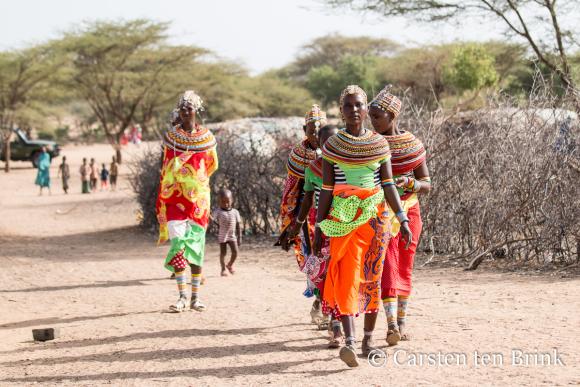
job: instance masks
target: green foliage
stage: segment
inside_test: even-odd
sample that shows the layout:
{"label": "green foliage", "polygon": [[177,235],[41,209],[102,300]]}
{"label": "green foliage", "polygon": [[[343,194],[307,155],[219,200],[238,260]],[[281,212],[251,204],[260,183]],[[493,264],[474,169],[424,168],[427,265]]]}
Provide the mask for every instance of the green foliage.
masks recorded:
{"label": "green foliage", "polygon": [[42,130],[38,132],[38,139],[55,141],[54,140],[56,139],[55,133],[51,131],[43,130]]}
{"label": "green foliage", "polygon": [[486,87],[492,86],[498,81],[498,76],[494,66],[494,58],[480,45],[471,44],[458,47],[454,52],[449,66],[445,70],[445,77],[451,85],[460,91],[478,91]]}
{"label": "green foliage", "polygon": [[397,52],[400,47],[397,43],[387,39],[372,38],[364,36],[354,37],[347,37],[337,34],[332,34],[315,39],[310,43],[301,48],[301,53],[295,61],[286,68],[281,71],[288,76],[298,80],[304,80],[311,69],[327,65],[336,70],[338,69],[345,57],[371,57],[388,56]]}
{"label": "green foliage", "polygon": [[357,84],[363,88],[369,95],[374,93],[379,87],[377,72],[378,58],[370,56],[366,57],[358,56],[344,56],[335,69],[328,65],[324,65],[313,68],[308,72],[306,86],[310,91],[322,104],[326,105],[337,101],[343,88],[347,85],[352,84]]}
{"label": "green foliage", "polygon": [[144,20],[134,20],[125,22],[102,22],[86,23],[78,30],[68,33],[61,41],[62,49],[71,56],[72,69],[70,85],[82,99],[86,101],[103,129],[108,141],[118,150],[117,155],[120,160],[120,138],[125,129],[139,118],[144,125],[148,124],[161,107],[175,95],[175,71],[188,66],[206,51],[195,47],[169,46],[165,44],[167,24]]}
{"label": "green foliage", "polygon": [[45,103],[51,91],[50,82],[51,78],[61,63],[61,59],[56,54],[52,44],[44,44],[18,51],[0,52],[0,130],[4,136],[10,133],[11,128],[16,125],[22,126],[21,121],[26,119],[26,110],[30,111],[30,107],[36,103]]}
{"label": "green foliage", "polygon": [[258,115],[265,117],[280,117],[297,115],[299,116],[303,115],[307,108],[313,102],[312,97],[307,90],[297,86],[294,86],[276,77],[266,76],[260,76],[251,80],[254,85],[253,91],[256,97],[256,104],[258,108]]}
{"label": "green foliage", "polygon": [[324,65],[312,68],[307,75],[307,81],[306,85],[314,97],[318,99],[322,105],[327,105],[334,100],[336,100],[336,95],[340,93],[341,82],[339,74],[329,65]]}
{"label": "green foliage", "polygon": [[443,79],[443,68],[448,61],[455,46],[451,45],[439,45],[434,46],[404,49],[397,56],[383,59],[379,62],[378,71],[379,83],[382,85],[390,83],[397,86],[400,89],[406,89],[410,90],[414,98],[420,101],[438,101],[444,92],[448,89]]}

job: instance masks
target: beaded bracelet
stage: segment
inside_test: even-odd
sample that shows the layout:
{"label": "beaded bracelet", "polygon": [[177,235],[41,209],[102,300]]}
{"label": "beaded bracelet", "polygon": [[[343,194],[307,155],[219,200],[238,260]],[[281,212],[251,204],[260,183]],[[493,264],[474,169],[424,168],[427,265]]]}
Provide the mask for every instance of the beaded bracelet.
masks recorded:
{"label": "beaded bracelet", "polygon": [[416,193],[420,191],[421,187],[420,181],[416,180],[415,179],[413,187],[410,191]]}
{"label": "beaded bracelet", "polygon": [[334,190],[334,186],[330,185],[328,185],[322,184],[322,185],[321,189],[324,190],[332,190],[330,191]]}
{"label": "beaded bracelet", "polygon": [[404,211],[400,211],[396,213],[396,216],[401,224],[405,222],[405,221],[408,222],[409,220],[405,212]]}
{"label": "beaded bracelet", "polygon": [[389,178],[381,180],[381,186],[384,187],[390,186],[395,184],[394,180],[392,178]]}

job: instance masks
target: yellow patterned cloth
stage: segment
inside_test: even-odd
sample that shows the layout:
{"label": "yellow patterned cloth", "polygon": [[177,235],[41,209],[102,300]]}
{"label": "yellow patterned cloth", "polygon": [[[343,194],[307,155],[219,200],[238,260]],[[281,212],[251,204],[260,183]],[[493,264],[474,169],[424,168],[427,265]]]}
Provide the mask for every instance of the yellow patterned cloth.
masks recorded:
{"label": "yellow patterned cloth", "polygon": [[163,162],[156,209],[160,228],[159,243],[165,242],[168,238],[167,222],[173,220],[190,220],[205,229],[208,225],[210,206],[210,189],[209,185],[210,177],[218,168],[218,161],[214,137],[207,129],[201,128],[189,133],[177,127],[165,135],[164,141]]}

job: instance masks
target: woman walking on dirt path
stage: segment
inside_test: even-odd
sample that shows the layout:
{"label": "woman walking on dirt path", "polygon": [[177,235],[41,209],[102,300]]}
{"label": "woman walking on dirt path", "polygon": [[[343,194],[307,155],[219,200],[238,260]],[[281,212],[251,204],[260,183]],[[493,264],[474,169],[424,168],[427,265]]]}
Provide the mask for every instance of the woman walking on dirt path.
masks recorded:
{"label": "woman walking on dirt path", "polygon": [[40,187],[39,194],[42,197],[43,188],[48,188],[49,194],[51,194],[50,183],[50,167],[51,161],[49,153],[47,151],[46,147],[42,147],[42,149],[38,159],[38,169],[35,184]]}
{"label": "woman walking on dirt path", "polygon": [[176,313],[185,311],[187,304],[186,279],[186,267],[190,266],[192,284],[190,309],[203,312],[206,307],[199,298],[199,290],[205,250],[205,235],[209,220],[210,206],[210,176],[218,169],[218,162],[215,138],[211,132],[196,122],[196,114],[203,109],[201,98],[192,90],[184,92],[177,105],[180,118],[179,123],[165,133],[163,139],[163,160],[156,211],[160,227],[159,243],[171,240],[171,246],[165,261],[165,267],[174,273],[179,294],[177,302],[169,308]]}
{"label": "woman walking on dirt path", "polygon": [[[302,225],[308,220],[310,224],[314,225],[318,206],[320,192],[322,188],[322,157],[318,156],[316,160],[312,161],[305,170],[304,197],[295,223],[289,233],[289,239],[298,235]],[[327,266],[330,258],[329,243],[329,239],[323,236],[321,252],[320,256],[311,253],[306,258],[302,270],[308,277],[311,283],[316,286],[315,293],[318,300],[322,299]],[[330,325],[325,327],[328,323],[329,314],[324,314],[324,320],[319,325],[319,329],[329,328],[329,348],[339,348],[342,337],[342,332],[340,326],[340,321],[335,318],[331,319]],[[338,129],[336,125],[326,125],[319,129],[318,135],[319,143],[321,148],[329,138],[337,133]]]}
{"label": "woman walking on dirt path", "polygon": [[[294,147],[290,153],[287,163],[287,176],[285,182],[281,204],[280,215],[282,221],[280,235],[276,245],[280,245],[287,252],[294,243],[294,251],[299,269],[303,269],[305,258],[312,252],[312,238],[315,225],[307,220],[300,225],[298,234],[290,237],[289,232],[296,224],[296,220],[304,194],[304,172],[310,162],[316,159],[319,147],[317,134],[318,129],[326,123],[326,115],[318,105],[314,105],[306,114],[303,128],[306,138]],[[312,324],[320,324],[323,318],[319,300],[315,298],[310,312]],[[303,294],[307,297],[313,297],[315,286],[307,280],[307,288]]]}
{"label": "woman walking on dirt path", "polygon": [[410,336],[405,329],[407,307],[411,291],[412,273],[415,254],[422,228],[422,223],[418,198],[418,194],[425,194],[429,192],[431,187],[429,173],[426,162],[426,151],[421,141],[411,133],[398,128],[398,118],[402,104],[399,98],[388,92],[390,86],[387,86],[374,98],[370,105],[369,114],[372,124],[376,131],[387,139],[391,152],[391,165],[398,191],[404,210],[407,214],[412,235],[411,244],[406,248],[399,229],[400,223],[393,216],[392,223],[391,237],[387,250],[381,283],[381,297],[387,317],[387,333],[386,340],[389,345],[396,345],[399,340],[409,340]]}
{"label": "woman walking on dirt path", "polygon": [[346,342],[339,352],[340,358],[350,367],[358,366],[354,325],[354,317],[361,313],[365,313],[364,336],[362,344],[363,355],[367,355],[372,349],[372,335],[380,303],[380,281],[385,252],[389,237],[388,209],[385,205],[385,198],[400,220],[403,237],[410,243],[412,237],[407,217],[402,208],[392,176],[388,141],[382,136],[362,126],[367,114],[367,95],[359,86],[349,85],[341,94],[339,106],[346,126],[326,142],[323,149],[323,183],[317,215],[314,243],[314,254],[320,254],[323,234],[330,238],[330,258],[323,295],[323,310],[330,311],[342,321]]}

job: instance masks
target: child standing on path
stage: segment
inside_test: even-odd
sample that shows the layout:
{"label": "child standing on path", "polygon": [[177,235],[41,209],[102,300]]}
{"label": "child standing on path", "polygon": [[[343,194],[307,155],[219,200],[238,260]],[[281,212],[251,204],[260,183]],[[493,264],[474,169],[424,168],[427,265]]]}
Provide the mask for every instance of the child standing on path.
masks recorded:
{"label": "child standing on path", "polygon": [[97,166],[94,158],[91,158],[90,165],[90,187],[91,191],[95,191],[97,188],[97,184],[99,173],[98,168]]}
{"label": "child standing on path", "polygon": [[106,168],[106,166],[104,162],[102,165],[101,173],[100,171],[101,185],[101,191],[109,187],[108,186],[109,172]]}
{"label": "child standing on path", "polygon": [[79,171],[81,176],[82,190],[82,194],[86,194],[90,193],[90,180],[91,168],[87,163],[87,159],[83,157],[83,163],[81,166]]}
{"label": "child standing on path", "polygon": [[116,157],[114,156],[113,155],[112,160],[110,167],[110,180],[111,190],[115,191],[116,190],[118,174],[118,165],[116,161]]}
{"label": "child standing on path", "polygon": [[69,184],[68,182],[70,177],[70,171],[69,166],[66,162],[66,156],[63,156],[62,161],[62,162],[59,166],[58,175],[62,180],[62,187],[65,194],[68,194]]}
{"label": "child standing on path", "polygon": [[[241,218],[237,209],[232,208],[233,199],[231,191],[224,189],[219,192],[219,208],[213,212],[212,217],[218,224],[219,228],[218,241],[220,245],[220,253],[221,275],[226,276],[228,275],[227,271],[234,275],[233,265],[238,255],[238,247],[241,246],[242,239],[241,224]],[[227,265],[224,263],[228,245],[230,247],[231,255],[230,259]]]}

